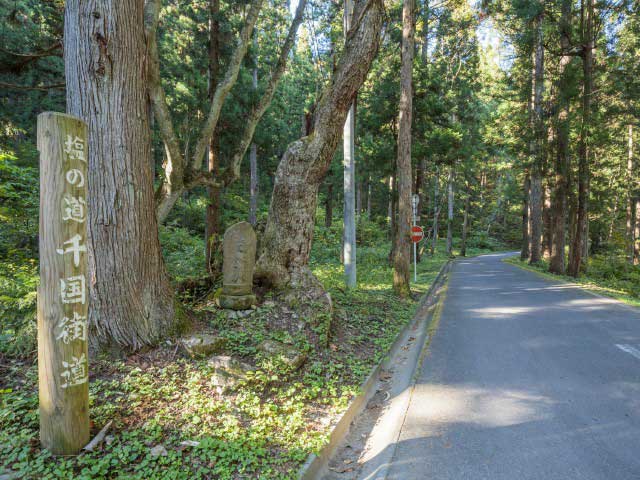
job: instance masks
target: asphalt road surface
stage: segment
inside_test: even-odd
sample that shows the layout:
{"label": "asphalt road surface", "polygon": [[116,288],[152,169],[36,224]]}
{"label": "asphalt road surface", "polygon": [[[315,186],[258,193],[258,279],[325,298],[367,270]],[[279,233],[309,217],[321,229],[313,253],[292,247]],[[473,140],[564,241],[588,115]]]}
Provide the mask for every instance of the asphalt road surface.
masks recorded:
{"label": "asphalt road surface", "polygon": [[422,365],[397,442],[387,478],[402,480],[422,479],[453,480],[553,480],[557,479],[604,480],[640,479],[640,311],[610,299],[595,296],[581,289],[549,280],[501,261],[505,253],[457,261],[453,268],[439,326]]}

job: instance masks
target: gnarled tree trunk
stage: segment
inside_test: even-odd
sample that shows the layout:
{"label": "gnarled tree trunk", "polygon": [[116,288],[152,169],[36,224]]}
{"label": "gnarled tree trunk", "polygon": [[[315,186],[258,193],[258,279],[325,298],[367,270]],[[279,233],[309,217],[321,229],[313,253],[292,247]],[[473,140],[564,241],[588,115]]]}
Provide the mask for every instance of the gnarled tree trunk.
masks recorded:
{"label": "gnarled tree trunk", "polygon": [[86,121],[88,125],[89,156],[88,161],[88,239],[91,342],[95,345],[116,345],[125,349],[134,349],[155,343],[167,334],[174,324],[174,301],[161,254],[155,217],[146,67],[147,57],[143,18],[143,2],[131,0],[67,0],[65,14],[64,48],[68,112]]}
{"label": "gnarled tree trunk", "polygon": [[255,274],[257,278],[274,287],[312,288],[321,290],[321,286],[308,267],[315,219],[318,189],[327,172],[340,139],[343,126],[356,93],[364,81],[377,52],[383,16],[383,0],[357,0],[355,4],[352,26],[348,33],[343,54],[330,82],[325,88],[319,100],[312,122],[312,130],[310,134],[290,144],[278,165],[269,213]]}

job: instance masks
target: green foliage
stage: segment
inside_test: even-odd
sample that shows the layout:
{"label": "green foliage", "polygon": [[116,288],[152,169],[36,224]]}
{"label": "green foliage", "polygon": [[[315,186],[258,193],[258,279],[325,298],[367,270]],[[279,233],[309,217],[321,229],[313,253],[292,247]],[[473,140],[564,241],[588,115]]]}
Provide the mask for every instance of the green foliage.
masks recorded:
{"label": "green foliage", "polygon": [[29,162],[18,158],[12,154],[0,151],[0,352],[15,355],[31,354],[35,349],[35,336],[36,290],[38,283],[38,273],[37,262],[34,258],[37,251],[38,203],[38,171],[28,166]]}
{"label": "green foliage", "polygon": [[160,240],[162,247],[163,256],[167,265],[168,270],[175,281],[180,281],[189,278],[194,278],[201,277],[203,268],[205,261],[204,235],[200,236],[196,236],[190,233],[187,228],[168,226],[160,226]]}

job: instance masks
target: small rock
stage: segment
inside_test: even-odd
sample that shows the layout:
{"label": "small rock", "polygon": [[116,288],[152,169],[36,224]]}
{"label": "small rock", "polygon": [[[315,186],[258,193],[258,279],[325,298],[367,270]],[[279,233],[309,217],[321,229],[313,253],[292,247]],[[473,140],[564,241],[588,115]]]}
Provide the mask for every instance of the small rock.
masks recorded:
{"label": "small rock", "polygon": [[258,347],[258,349],[272,356],[279,356],[286,364],[291,366],[295,370],[299,369],[307,359],[307,355],[290,346],[288,346],[280,342],[273,340],[264,340]]}
{"label": "small rock", "polygon": [[211,379],[211,384],[216,387],[217,392],[221,394],[226,390],[233,388],[238,381],[246,379],[246,373],[254,368],[229,356],[223,355],[219,355],[210,358],[208,362],[210,366],[214,369]]}
{"label": "small rock", "polygon": [[264,307],[270,308],[275,306],[275,302],[270,300],[266,300],[262,305]]}
{"label": "small rock", "polygon": [[204,334],[199,334],[188,337],[181,340],[182,345],[189,355],[193,357],[205,357],[222,351],[226,345],[228,339],[221,337],[202,333]]}
{"label": "small rock", "polygon": [[195,447],[199,446],[200,442],[191,440],[185,440],[187,441],[183,441],[179,444],[182,446],[189,447]]}
{"label": "small rock", "polygon": [[163,445],[156,445],[155,447],[151,448],[150,453],[152,457],[167,456],[168,454],[167,450],[166,449]]}
{"label": "small rock", "polygon": [[107,435],[105,438],[105,444],[108,446],[112,444],[115,439],[114,435]]}

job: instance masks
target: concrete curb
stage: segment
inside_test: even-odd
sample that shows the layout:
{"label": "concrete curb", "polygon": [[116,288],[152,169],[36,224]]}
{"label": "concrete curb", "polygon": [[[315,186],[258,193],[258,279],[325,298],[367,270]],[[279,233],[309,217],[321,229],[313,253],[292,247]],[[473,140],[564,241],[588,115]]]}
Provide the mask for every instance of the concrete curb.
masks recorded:
{"label": "concrete curb", "polygon": [[375,393],[379,375],[389,364],[391,360],[400,349],[405,339],[413,329],[421,320],[421,314],[449,269],[453,260],[448,260],[442,267],[428,290],[423,296],[419,303],[414,316],[397,335],[394,342],[383,359],[371,372],[360,388],[361,393],[352,399],[349,405],[334,427],[329,436],[329,441],[319,454],[310,454],[298,472],[298,480],[314,480],[318,479],[327,472],[329,462],[348,433],[352,422],[363,410],[371,398]]}

